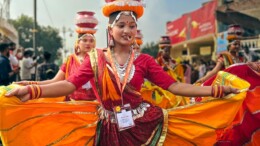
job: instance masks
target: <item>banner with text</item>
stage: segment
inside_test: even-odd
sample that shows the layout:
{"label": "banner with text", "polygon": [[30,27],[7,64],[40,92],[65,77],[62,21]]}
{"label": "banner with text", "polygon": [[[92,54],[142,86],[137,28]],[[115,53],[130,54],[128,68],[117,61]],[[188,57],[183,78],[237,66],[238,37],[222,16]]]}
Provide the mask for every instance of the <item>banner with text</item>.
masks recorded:
{"label": "banner with text", "polygon": [[190,17],[191,17],[189,24],[190,24],[190,29],[191,33],[190,34],[191,39],[206,35],[208,34],[215,33],[216,29],[215,22],[216,18],[215,17],[215,13],[217,5],[217,3],[216,1],[213,1],[206,3],[204,6],[197,10],[190,13]]}
{"label": "banner with text", "polygon": [[218,1],[214,0],[204,4],[202,7],[192,12],[184,14],[183,16],[173,21],[167,23],[166,25],[167,29],[166,32],[168,36],[169,36],[171,40],[171,44],[176,44],[183,41],[196,38],[199,37],[209,34],[213,34],[216,32],[216,28],[215,19],[216,21],[215,13],[217,6],[217,2]]}
{"label": "banner with text", "polygon": [[186,22],[187,18],[187,15],[183,15],[182,17],[177,19],[177,20],[169,22],[168,21],[166,28],[167,26],[166,34],[170,37],[171,43],[171,44],[175,44],[186,40],[187,36],[187,20]]}

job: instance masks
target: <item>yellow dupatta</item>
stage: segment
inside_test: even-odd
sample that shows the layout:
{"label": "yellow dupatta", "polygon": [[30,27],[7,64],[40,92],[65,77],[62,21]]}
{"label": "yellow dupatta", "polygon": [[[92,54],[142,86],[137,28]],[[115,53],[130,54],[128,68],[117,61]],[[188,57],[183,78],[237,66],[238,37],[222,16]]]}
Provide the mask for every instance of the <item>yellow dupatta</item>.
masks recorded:
{"label": "yellow dupatta", "polygon": [[158,106],[165,109],[171,108],[179,106],[182,102],[182,97],[178,96],[177,96],[166,90],[164,90],[161,88],[155,85],[152,85],[152,83],[148,81],[146,81],[145,80],[144,85],[141,89],[141,91],[140,91],[143,98],[145,100],[153,104],[154,105]]}
{"label": "yellow dupatta", "polygon": [[213,83],[214,84],[229,85],[237,88],[242,92],[238,94],[231,94],[227,96],[223,99],[210,98],[209,100],[197,103],[191,105],[183,106],[167,110],[168,112],[168,127],[166,139],[163,145],[180,145],[191,146],[195,145],[204,146],[214,145],[216,141],[217,137],[217,132],[219,129],[223,129],[229,126],[232,122],[237,112],[241,106],[243,101],[246,96],[246,92],[251,84],[239,78],[234,75],[220,71],[218,75]]}

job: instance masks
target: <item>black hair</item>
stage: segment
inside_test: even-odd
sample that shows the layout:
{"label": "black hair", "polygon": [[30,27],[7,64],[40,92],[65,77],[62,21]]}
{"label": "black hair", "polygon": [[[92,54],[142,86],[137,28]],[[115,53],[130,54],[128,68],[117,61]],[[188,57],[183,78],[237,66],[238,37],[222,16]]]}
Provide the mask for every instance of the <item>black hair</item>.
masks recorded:
{"label": "black hair", "polygon": [[46,51],[44,53],[44,59],[47,61],[49,61],[51,57],[51,53],[50,53]]}
{"label": "black hair", "polygon": [[[111,13],[109,17],[109,24],[112,24],[115,20],[117,16],[121,11],[118,11]],[[135,17],[136,19],[137,17],[137,16],[135,12],[133,12],[133,14]]]}
{"label": "black hair", "polygon": [[5,43],[0,43],[0,52],[3,52],[7,49],[9,49],[9,44]]}
{"label": "black hair", "polygon": [[25,55],[23,56],[32,56],[33,54],[34,53],[30,50],[25,50],[23,54]]}
{"label": "black hair", "polygon": [[93,34],[89,33],[79,33],[78,35],[78,39],[82,37],[82,36],[86,34],[90,34],[94,36]]}
{"label": "black hair", "polygon": [[9,45],[10,50],[15,50],[16,48],[15,49],[16,44],[13,42],[11,42],[7,45]]}
{"label": "black hair", "polygon": [[10,47],[17,45],[13,42],[11,42],[10,41],[9,46],[12,46]]}
{"label": "black hair", "polygon": [[81,37],[86,34],[84,33],[79,33],[78,36],[79,39]]}

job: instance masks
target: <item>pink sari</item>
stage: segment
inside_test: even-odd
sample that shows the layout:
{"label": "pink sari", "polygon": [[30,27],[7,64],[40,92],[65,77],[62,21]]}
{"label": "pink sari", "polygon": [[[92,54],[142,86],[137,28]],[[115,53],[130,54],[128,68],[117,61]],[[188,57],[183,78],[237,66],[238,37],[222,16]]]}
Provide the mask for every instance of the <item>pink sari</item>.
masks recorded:
{"label": "pink sari", "polygon": [[[71,94],[66,97],[66,99],[67,101],[72,100],[95,100],[96,98],[92,88],[94,84],[93,84],[94,82],[92,78],[88,83],[84,84],[86,85],[88,89],[81,87],[79,88]],[[65,63],[61,66],[61,70],[65,73],[65,79],[67,79],[72,75],[77,72],[81,64],[79,60],[77,58],[75,54],[71,54],[73,55],[70,55]]]}

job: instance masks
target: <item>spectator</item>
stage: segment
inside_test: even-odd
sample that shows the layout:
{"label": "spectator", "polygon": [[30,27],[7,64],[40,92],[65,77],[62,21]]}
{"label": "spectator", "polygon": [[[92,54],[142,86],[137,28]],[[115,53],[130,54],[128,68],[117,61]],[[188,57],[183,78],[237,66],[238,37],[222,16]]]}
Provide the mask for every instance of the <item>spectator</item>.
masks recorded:
{"label": "spectator", "polygon": [[[12,69],[12,70],[16,70],[20,68],[19,66],[19,62],[15,54],[16,46],[16,44],[12,42],[9,44],[9,58]],[[17,81],[17,74],[15,74],[12,78],[11,80],[13,81]]]}
{"label": "spectator", "polygon": [[44,52],[44,60],[45,60],[43,64],[40,67],[39,65],[38,72],[38,80],[43,81],[41,80],[46,80],[54,78],[54,77],[58,71],[59,69],[59,67],[55,64],[50,61],[51,57],[51,54],[48,52]]}
{"label": "spectator", "polygon": [[190,69],[192,69],[191,72],[191,84],[193,84],[199,79],[199,75],[198,66],[199,65],[193,64],[192,68]]}
{"label": "spectator", "polygon": [[37,58],[34,54],[31,58],[32,58],[33,65],[34,64],[36,65],[32,67],[30,71],[31,73],[31,80],[36,80],[37,69],[36,71],[37,67],[37,64],[40,58],[38,55]]}
{"label": "spectator", "polygon": [[209,61],[207,66],[206,69],[207,67],[207,72],[211,71],[212,70],[213,70],[216,65],[216,63],[212,60],[210,61]]}
{"label": "spectator", "polygon": [[31,77],[31,70],[36,64],[37,63],[33,61],[32,56],[33,52],[31,50],[27,49],[24,51],[24,55],[22,56],[24,56],[22,60],[21,71],[21,80],[29,80],[33,79]]}
{"label": "spectator", "polygon": [[184,77],[185,75],[184,79],[186,83],[191,84],[191,75],[192,71],[191,67],[189,63],[189,61],[184,61],[183,63],[185,67]]}
{"label": "spectator", "polygon": [[9,59],[8,60],[9,56],[9,45],[6,43],[1,43],[0,46],[0,53],[1,51],[0,60],[0,85],[9,85],[12,81],[13,76],[17,74],[19,70],[18,68],[13,70],[12,70]]}
{"label": "spectator", "polygon": [[16,44],[12,42],[9,44],[9,55],[10,53],[9,58],[12,68],[16,68],[19,67],[18,60],[14,53],[14,52],[16,49]]}
{"label": "spectator", "polygon": [[206,65],[205,61],[201,59],[200,61],[199,70],[199,78],[202,78],[206,73]]}

